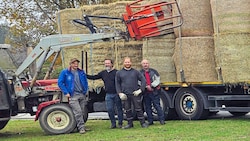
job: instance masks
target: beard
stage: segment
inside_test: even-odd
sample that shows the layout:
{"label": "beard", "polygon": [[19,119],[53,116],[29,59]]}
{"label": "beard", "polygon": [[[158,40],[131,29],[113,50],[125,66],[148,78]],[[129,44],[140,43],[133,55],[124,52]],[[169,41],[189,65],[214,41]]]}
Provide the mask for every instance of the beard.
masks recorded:
{"label": "beard", "polygon": [[112,67],[107,67],[109,66],[105,67],[105,68],[107,71],[111,71]]}

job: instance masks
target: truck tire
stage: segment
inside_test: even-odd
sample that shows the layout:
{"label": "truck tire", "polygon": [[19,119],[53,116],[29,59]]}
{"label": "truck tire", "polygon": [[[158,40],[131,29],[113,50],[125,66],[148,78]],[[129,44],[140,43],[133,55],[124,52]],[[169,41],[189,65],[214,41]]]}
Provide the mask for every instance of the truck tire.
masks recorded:
{"label": "truck tire", "polygon": [[5,121],[0,121],[0,130],[4,128],[8,122],[9,120]]}
{"label": "truck tire", "polygon": [[[168,105],[166,97],[162,94],[160,94],[160,105],[162,108],[164,116],[164,118],[166,118],[168,113],[169,113],[169,109],[170,109]],[[158,118],[157,111],[154,107],[152,103],[152,111],[154,119],[157,120]],[[146,109],[145,107],[144,109]]]}
{"label": "truck tire", "polygon": [[[69,133],[73,131],[76,127],[76,122],[72,111],[68,104],[55,104],[47,107],[42,111],[39,117],[39,122],[41,127],[44,131],[45,133],[50,134],[58,134]],[[88,116],[88,112],[86,111],[84,115],[84,121],[87,121]]]}
{"label": "truck tire", "polygon": [[209,113],[210,112],[206,109],[204,109],[204,102],[202,98],[201,93],[191,88],[181,88],[177,91],[175,101],[175,108],[178,115],[180,119],[187,120],[191,120],[206,119]]}

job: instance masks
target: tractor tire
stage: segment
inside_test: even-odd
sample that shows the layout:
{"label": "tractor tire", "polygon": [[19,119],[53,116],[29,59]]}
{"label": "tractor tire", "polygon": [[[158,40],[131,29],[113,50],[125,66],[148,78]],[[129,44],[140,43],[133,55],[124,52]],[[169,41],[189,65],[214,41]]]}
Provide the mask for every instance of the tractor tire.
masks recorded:
{"label": "tractor tire", "polygon": [[[68,104],[53,104],[55,105],[51,105],[42,110],[42,111],[39,117],[39,122],[41,127],[44,131],[45,133],[50,134],[60,134],[69,133],[73,131],[76,127],[76,122],[72,111]],[[84,116],[84,121],[86,122],[88,117],[88,113],[86,110]]]}

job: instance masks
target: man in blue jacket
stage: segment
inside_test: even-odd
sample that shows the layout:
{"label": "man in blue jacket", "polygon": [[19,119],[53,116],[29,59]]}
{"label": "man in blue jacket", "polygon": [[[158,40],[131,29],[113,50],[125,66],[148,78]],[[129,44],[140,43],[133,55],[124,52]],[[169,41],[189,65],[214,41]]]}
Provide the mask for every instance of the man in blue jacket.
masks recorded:
{"label": "man in blue jacket", "polygon": [[77,123],[77,127],[80,133],[82,134],[86,132],[83,115],[84,111],[83,111],[87,105],[87,101],[86,94],[88,90],[88,84],[85,72],[82,70],[78,68],[79,62],[80,62],[78,59],[74,58],[72,60],[71,58],[69,65],[70,65],[69,68],[62,70],[59,76],[58,81],[58,85],[65,96],[69,98],[69,103],[71,107],[75,117],[75,119]]}

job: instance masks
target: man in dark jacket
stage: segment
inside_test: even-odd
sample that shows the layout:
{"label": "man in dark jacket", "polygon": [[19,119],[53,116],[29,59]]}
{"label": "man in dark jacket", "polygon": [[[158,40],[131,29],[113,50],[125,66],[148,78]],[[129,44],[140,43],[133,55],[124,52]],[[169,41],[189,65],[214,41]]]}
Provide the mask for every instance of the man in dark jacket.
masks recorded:
{"label": "man in dark jacket", "polygon": [[141,62],[143,69],[140,70],[141,74],[145,77],[146,81],[146,89],[143,95],[146,109],[147,117],[150,126],[151,125],[153,124],[152,105],[153,103],[154,108],[157,110],[158,118],[160,122],[161,126],[165,124],[165,119],[162,108],[161,109],[160,102],[160,94],[159,96],[160,90],[160,85],[159,87],[160,81],[160,77],[158,72],[154,69],[149,67],[149,61],[145,59]]}
{"label": "man in dark jacket", "polygon": [[70,60],[69,66],[70,64],[69,68],[62,70],[59,76],[58,81],[58,85],[60,88],[63,94],[69,99],[69,103],[71,107],[75,117],[75,119],[77,123],[77,127],[80,133],[82,134],[86,132],[83,115],[84,111],[86,105],[87,107],[87,101],[86,94],[88,90],[88,84],[85,72],[82,70],[78,68],[79,62],[80,62],[78,59],[74,58]]}
{"label": "man in dark jacket", "polygon": [[[132,128],[133,126],[133,118],[131,106],[132,104],[133,103],[135,110],[137,114],[137,118],[138,118],[143,128],[148,127],[148,125],[145,121],[145,118],[143,114],[142,105],[142,91],[144,91],[146,83],[145,82],[145,78],[141,75],[139,71],[136,70],[131,67],[131,59],[127,57],[126,57],[123,62],[124,68],[120,70],[116,73],[116,89],[122,100],[125,94],[126,98],[124,100],[125,107],[127,120],[128,121],[128,125],[123,127],[125,129]],[[139,86],[138,82],[142,83]]]}
{"label": "man in dark jacket", "polygon": [[111,120],[111,129],[116,128],[115,110],[115,106],[116,106],[118,114],[118,128],[122,128],[123,120],[123,116],[122,103],[120,98],[116,91],[115,84],[115,77],[117,70],[113,68],[113,61],[110,59],[106,59],[105,58],[104,63],[106,69],[100,72],[96,75],[87,75],[87,78],[92,80],[101,79],[103,80],[105,88],[106,96],[105,95],[106,106],[110,120]]}

